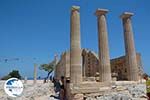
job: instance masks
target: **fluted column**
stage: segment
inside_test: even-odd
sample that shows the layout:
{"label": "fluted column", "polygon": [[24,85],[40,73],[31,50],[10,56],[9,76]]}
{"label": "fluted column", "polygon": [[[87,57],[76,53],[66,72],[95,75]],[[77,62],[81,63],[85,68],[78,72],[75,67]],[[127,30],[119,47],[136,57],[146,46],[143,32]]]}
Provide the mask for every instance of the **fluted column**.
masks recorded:
{"label": "fluted column", "polygon": [[109,10],[103,9],[98,9],[96,12],[97,19],[98,23],[98,36],[99,52],[99,62],[100,72],[99,70],[100,74],[100,81],[103,82],[110,82],[111,80],[111,75],[110,60],[109,52],[108,41],[108,37],[106,20],[106,16],[105,16],[108,11]]}
{"label": "fluted column", "polygon": [[133,16],[133,13],[126,12],[122,14],[121,17],[121,18],[123,22],[124,35],[125,47],[126,63],[129,69],[128,71],[129,71],[128,79],[132,81],[137,81],[138,79],[138,69],[137,65],[136,54],[134,42],[132,27],[131,20],[131,16]]}
{"label": "fluted column", "polygon": [[80,36],[80,15],[79,11],[80,7],[76,6],[72,6],[71,13],[71,19],[70,32],[71,30],[70,35],[70,66],[71,74],[70,72],[71,83],[76,84],[81,83],[82,81],[82,60],[81,51]]}

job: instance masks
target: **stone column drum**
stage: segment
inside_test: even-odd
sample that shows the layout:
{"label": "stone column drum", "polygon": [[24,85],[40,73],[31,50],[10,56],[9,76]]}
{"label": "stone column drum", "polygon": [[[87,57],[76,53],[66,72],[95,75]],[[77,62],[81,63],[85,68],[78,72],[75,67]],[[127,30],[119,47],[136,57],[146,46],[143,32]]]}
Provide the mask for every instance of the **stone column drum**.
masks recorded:
{"label": "stone column drum", "polygon": [[105,14],[109,11],[105,9],[98,9],[95,14],[96,14],[98,23],[98,36],[99,52],[99,62],[100,72],[99,70],[100,74],[100,82],[111,82],[111,75],[110,60],[109,51],[108,42],[107,29],[106,18]]}
{"label": "stone column drum", "polygon": [[126,12],[122,14],[121,17],[121,18],[123,22],[124,35],[125,47],[126,63],[129,69],[127,70],[129,71],[128,80],[133,81],[137,81],[138,79],[138,69],[136,57],[136,53],[135,48],[133,34],[131,20],[131,16],[133,16],[133,13]]}
{"label": "stone column drum", "polygon": [[71,18],[70,23],[71,21],[70,29],[71,33],[70,31],[70,78],[71,83],[76,84],[81,83],[82,81],[82,60],[81,51],[80,36],[80,15],[79,11],[80,7],[76,6],[72,6],[71,13]]}

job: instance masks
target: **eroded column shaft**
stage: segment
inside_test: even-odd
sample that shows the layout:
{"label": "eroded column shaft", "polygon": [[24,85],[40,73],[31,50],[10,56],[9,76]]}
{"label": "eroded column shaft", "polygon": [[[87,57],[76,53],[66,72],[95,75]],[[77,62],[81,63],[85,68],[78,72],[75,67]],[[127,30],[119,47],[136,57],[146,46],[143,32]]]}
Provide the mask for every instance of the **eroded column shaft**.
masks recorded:
{"label": "eroded column shaft", "polygon": [[121,17],[123,22],[124,35],[125,47],[126,63],[126,64],[129,69],[128,71],[129,71],[128,79],[132,81],[137,81],[138,79],[138,69],[136,57],[136,52],[134,42],[132,27],[131,20],[131,16],[134,14],[130,13],[126,13],[128,12],[124,13]]}
{"label": "eroded column shaft", "polygon": [[80,36],[80,18],[79,7],[75,6],[73,6],[71,10],[71,21],[70,25],[71,23],[70,29],[71,27],[70,31],[71,29],[70,36],[70,68],[71,74],[70,72],[71,83],[77,84],[82,82],[82,60],[81,51]]}
{"label": "eroded column shaft", "polygon": [[103,82],[110,82],[111,80],[111,75],[110,60],[109,51],[108,42],[108,38],[107,34],[108,36],[107,29],[106,19],[105,14],[109,11],[102,9],[98,9],[96,12],[98,24],[98,35],[99,51],[99,62],[100,72],[99,70],[100,74],[100,81]]}

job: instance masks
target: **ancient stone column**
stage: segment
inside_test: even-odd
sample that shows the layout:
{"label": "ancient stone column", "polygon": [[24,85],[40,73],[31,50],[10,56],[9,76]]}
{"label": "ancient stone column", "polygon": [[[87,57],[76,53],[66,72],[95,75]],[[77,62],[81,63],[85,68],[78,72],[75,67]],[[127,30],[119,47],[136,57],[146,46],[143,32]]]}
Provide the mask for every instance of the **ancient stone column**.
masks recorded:
{"label": "ancient stone column", "polygon": [[25,77],[24,80],[24,84],[28,83],[27,82],[27,77]]}
{"label": "ancient stone column", "polygon": [[37,66],[38,65],[34,64],[34,85],[36,83],[37,79]]}
{"label": "ancient stone column", "polygon": [[58,56],[59,55],[55,54],[54,59],[55,64],[54,71],[54,77],[55,77],[57,73],[56,72],[56,66],[58,62]]}
{"label": "ancient stone column", "polygon": [[70,32],[71,30],[70,35],[70,78],[71,83],[76,84],[81,83],[82,81],[82,60],[81,51],[80,36],[80,15],[79,11],[80,7],[76,6],[72,6],[71,13],[71,19]]}
{"label": "ancient stone column", "polygon": [[135,50],[134,41],[132,27],[131,20],[131,16],[133,16],[133,13],[126,12],[121,15],[121,16],[123,23],[124,35],[125,47],[126,63],[129,69],[128,72],[129,70],[129,74],[128,79],[132,81],[137,81],[138,79],[138,70],[136,58],[136,52]]}
{"label": "ancient stone column", "polygon": [[100,72],[99,70],[100,74],[100,82],[110,82],[111,80],[111,75],[110,60],[109,51],[108,42],[107,29],[106,18],[105,14],[109,11],[105,9],[98,9],[95,14],[96,14],[98,23],[98,35],[99,51],[99,62]]}

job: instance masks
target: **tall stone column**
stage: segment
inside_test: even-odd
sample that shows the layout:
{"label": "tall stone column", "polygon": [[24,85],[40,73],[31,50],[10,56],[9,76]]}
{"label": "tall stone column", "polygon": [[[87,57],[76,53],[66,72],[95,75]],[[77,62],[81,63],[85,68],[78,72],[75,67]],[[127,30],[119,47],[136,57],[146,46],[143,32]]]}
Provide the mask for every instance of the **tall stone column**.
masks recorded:
{"label": "tall stone column", "polygon": [[80,36],[80,15],[79,11],[80,7],[76,6],[72,6],[71,13],[71,21],[70,25],[71,23],[70,28],[71,32],[70,33],[70,73],[71,83],[76,84],[83,82],[82,81],[82,60],[81,51]]}
{"label": "tall stone column", "polygon": [[37,66],[38,65],[34,64],[34,85],[36,83],[37,79]]}
{"label": "tall stone column", "polygon": [[134,42],[132,27],[131,20],[131,16],[133,16],[133,13],[126,12],[121,15],[121,16],[123,23],[124,35],[125,47],[126,63],[129,69],[128,72],[129,70],[129,74],[128,79],[132,81],[137,81],[138,79],[138,70],[136,58],[136,54]]}
{"label": "tall stone column", "polygon": [[100,72],[99,70],[100,74],[100,82],[110,82],[111,80],[111,75],[110,60],[109,51],[108,42],[108,38],[107,34],[108,36],[107,29],[106,18],[105,14],[109,11],[105,9],[98,9],[96,12],[97,19],[98,23],[98,35],[99,51],[99,62]]}

